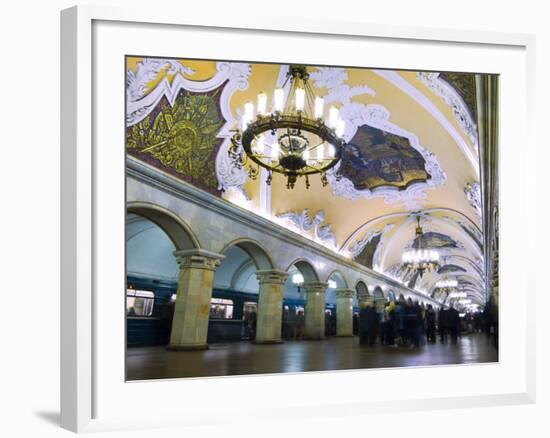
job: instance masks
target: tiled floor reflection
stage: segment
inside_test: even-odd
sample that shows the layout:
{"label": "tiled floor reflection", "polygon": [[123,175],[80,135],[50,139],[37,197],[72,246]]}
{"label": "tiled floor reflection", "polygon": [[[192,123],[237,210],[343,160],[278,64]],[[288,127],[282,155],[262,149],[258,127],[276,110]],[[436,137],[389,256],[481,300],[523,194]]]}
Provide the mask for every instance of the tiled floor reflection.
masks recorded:
{"label": "tiled floor reflection", "polygon": [[173,352],[161,347],[132,348],[127,350],[127,379],[131,380],[256,374],[367,368],[379,368],[491,362],[498,362],[498,353],[484,335],[468,335],[460,338],[457,344],[428,344],[416,349],[405,347],[392,348],[379,346],[369,347],[359,346],[359,338],[331,338],[321,341],[291,341],[276,345],[258,345],[247,342],[220,344],[211,344],[209,350],[201,351]]}

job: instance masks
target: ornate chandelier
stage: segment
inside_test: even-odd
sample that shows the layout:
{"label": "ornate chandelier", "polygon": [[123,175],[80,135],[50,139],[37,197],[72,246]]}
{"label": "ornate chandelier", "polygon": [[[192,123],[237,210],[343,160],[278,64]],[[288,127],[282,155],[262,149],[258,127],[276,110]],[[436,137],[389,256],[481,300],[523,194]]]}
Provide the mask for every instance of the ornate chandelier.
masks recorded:
{"label": "ornate chandelier", "polygon": [[451,292],[451,290],[456,290],[458,286],[458,281],[455,279],[443,279],[445,280],[440,280],[436,282],[436,287],[440,289],[444,289],[447,291]]}
{"label": "ornate chandelier", "polygon": [[419,276],[422,277],[425,272],[430,272],[436,270],[439,266],[439,253],[434,249],[427,248],[425,241],[423,238],[423,231],[420,225],[420,217],[417,215],[417,226],[415,232],[415,237],[412,248],[404,253],[402,256],[402,261],[406,268],[419,272]]}
{"label": "ornate chandelier", "polygon": [[309,175],[320,174],[323,187],[328,183],[326,172],[340,160],[345,142],[343,138],[345,123],[340,117],[338,108],[332,106],[326,112],[323,98],[316,96],[309,83],[309,74],[305,66],[290,65],[284,85],[280,88],[275,89],[270,107],[268,109],[268,96],[263,92],[258,95],[256,109],[251,101],[245,104],[240,126],[232,138],[229,153],[236,165],[242,168],[250,158],[248,169],[249,178],[255,179],[261,167],[266,169],[268,173],[266,181],[270,185],[273,171],[287,176],[287,189],[294,188],[298,177],[305,177],[306,189],[310,186]]}

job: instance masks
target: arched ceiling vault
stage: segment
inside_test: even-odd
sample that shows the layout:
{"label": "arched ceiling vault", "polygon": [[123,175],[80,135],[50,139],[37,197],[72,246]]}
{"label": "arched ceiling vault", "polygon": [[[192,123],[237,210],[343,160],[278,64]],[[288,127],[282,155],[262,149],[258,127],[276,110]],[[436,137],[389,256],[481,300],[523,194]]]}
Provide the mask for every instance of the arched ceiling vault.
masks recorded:
{"label": "arched ceiling vault", "polygon": [[[199,158],[183,155],[180,167],[194,171],[191,176],[164,163],[162,169],[203,189],[286,226],[291,230],[321,241],[321,236],[331,242],[329,247],[370,267],[405,282],[407,276],[400,267],[402,253],[413,242],[415,222],[413,213],[421,212],[423,229],[442,245],[440,251],[449,266],[446,273],[425,276],[421,282],[422,287],[431,289],[437,280],[446,276],[472,278],[472,294],[483,296],[481,231],[478,148],[474,114],[475,103],[466,97],[475,95],[475,89],[459,89],[455,84],[474,84],[474,74],[425,72],[329,67],[309,67],[310,81],[315,93],[324,98],[328,105],[337,105],[346,123],[347,154],[329,177],[330,184],[323,187],[318,177],[310,178],[310,189],[301,180],[289,191],[282,176],[274,175],[271,185],[267,186],[263,177],[253,180],[246,177],[246,170],[227,169],[227,147],[247,101],[255,102],[258,92],[264,92],[271,98],[274,88],[280,85],[289,66],[282,65],[146,58],[127,58],[127,135],[128,153],[145,160],[161,159],[139,142],[140,129],[148,129],[145,116],[165,111],[174,119],[186,108],[180,100],[185,93],[203,96],[203,110],[209,114],[210,124],[197,124],[196,128],[203,133],[201,147],[210,154]],[[309,232],[296,226],[292,219],[305,214],[319,220]],[[239,272],[248,272],[248,265],[242,265]],[[458,276],[452,269],[463,269]]]}

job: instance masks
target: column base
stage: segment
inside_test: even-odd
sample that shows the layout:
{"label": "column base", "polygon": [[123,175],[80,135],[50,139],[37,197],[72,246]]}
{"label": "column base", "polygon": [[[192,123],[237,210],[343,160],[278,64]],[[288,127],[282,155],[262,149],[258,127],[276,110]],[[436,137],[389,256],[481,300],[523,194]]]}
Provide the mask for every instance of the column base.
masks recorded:
{"label": "column base", "polygon": [[255,340],[251,343],[260,345],[262,344],[266,345],[267,344],[281,344],[284,342],[281,340]]}
{"label": "column base", "polygon": [[188,345],[170,345],[166,347],[167,350],[172,351],[194,351],[205,350],[209,349],[209,348],[208,344],[192,344]]}
{"label": "column base", "polygon": [[303,339],[310,341],[320,340],[324,340],[327,338],[323,336],[324,337],[307,337],[307,336]]}

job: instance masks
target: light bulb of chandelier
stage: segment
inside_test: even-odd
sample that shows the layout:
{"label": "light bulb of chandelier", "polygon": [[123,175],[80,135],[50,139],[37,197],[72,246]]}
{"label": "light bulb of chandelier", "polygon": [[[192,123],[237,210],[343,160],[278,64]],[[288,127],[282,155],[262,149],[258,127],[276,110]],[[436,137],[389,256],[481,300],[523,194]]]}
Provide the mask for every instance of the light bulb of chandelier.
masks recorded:
{"label": "light bulb of chandelier", "polygon": [[278,160],[280,149],[279,143],[276,140],[271,146],[271,159],[275,161],[276,160]]}
{"label": "light bulb of chandelier", "polygon": [[338,137],[343,137],[345,130],[345,121],[341,119],[338,119],[335,126],[335,132]]}
{"label": "light bulb of chandelier", "polygon": [[252,122],[254,115],[254,106],[252,102],[246,102],[244,106],[244,113],[242,119],[242,127],[243,131],[247,129],[248,125]]}
{"label": "light bulb of chandelier", "polygon": [[323,117],[324,109],[324,99],[320,97],[315,97],[314,108],[314,116],[316,119],[320,119]]}
{"label": "light bulb of chandelier", "polygon": [[329,110],[329,118],[328,123],[329,127],[334,129],[339,118],[339,112],[338,108],[332,106]]}
{"label": "light bulb of chandelier", "polygon": [[317,160],[322,160],[323,158],[323,154],[324,144],[322,144],[316,147],[316,156]]}
{"label": "light bulb of chandelier", "polygon": [[266,113],[267,103],[267,95],[263,92],[262,92],[258,94],[257,99],[257,108],[258,114],[263,115]]}
{"label": "light bulb of chandelier", "polygon": [[304,110],[305,96],[305,90],[302,88],[297,88],[295,91],[295,103],[296,111],[301,112]]}
{"label": "light bulb of chandelier", "polygon": [[255,145],[255,152],[258,154],[262,155],[264,152],[265,146],[264,141],[265,139],[263,134],[260,134],[256,140]]}
{"label": "light bulb of chandelier", "polygon": [[278,112],[282,112],[284,103],[284,90],[281,88],[276,88],[274,92],[274,99],[273,103],[274,111]]}

